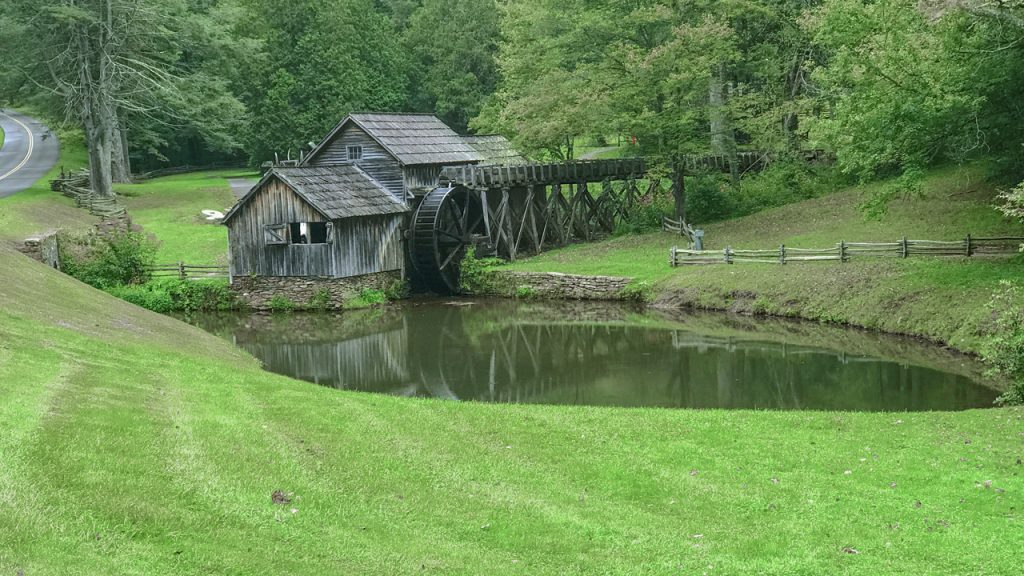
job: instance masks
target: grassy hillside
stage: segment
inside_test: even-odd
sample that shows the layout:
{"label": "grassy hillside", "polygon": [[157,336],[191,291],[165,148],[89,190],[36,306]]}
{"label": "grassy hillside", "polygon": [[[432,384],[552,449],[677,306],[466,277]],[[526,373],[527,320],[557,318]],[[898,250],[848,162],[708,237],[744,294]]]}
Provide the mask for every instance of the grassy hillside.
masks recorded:
{"label": "grassy hillside", "polygon": [[[1,248],[5,281],[0,287],[0,457],[0,573],[50,574],[89,573],[197,574],[202,573],[582,574],[771,573],[1010,573],[1017,569],[1024,490],[1021,467],[1024,409],[998,409],[957,413],[884,414],[681,411],[464,404],[345,393],[260,372],[254,360],[213,336],[122,302]],[[279,489],[291,502],[275,504],[271,495]]]}
{"label": "grassy hillside", "polygon": [[235,203],[227,179],[234,177],[256,178],[256,174],[221,170],[180,175],[154,179],[137,184],[115,186],[116,192],[124,197],[134,223],[161,240],[157,258],[160,263],[183,261],[189,264],[221,264],[227,261],[227,228],[204,219],[200,212],[205,209],[224,211]]}
{"label": "grassy hillside", "polygon": [[[865,259],[848,262],[794,263],[786,266],[754,264],[670,268],[667,263],[669,246],[682,244],[681,239],[670,234],[654,233],[573,246],[523,260],[510,267],[515,270],[632,276],[651,284],[661,306],[685,305],[797,316],[925,336],[967,350],[976,349],[991,317],[985,306],[1001,280],[1024,280],[1023,258],[957,258]],[[896,200],[885,219],[866,221],[857,207],[871,191],[871,187],[856,187],[827,196],[704,227],[707,249],[735,248],[830,247],[841,241],[895,241],[902,237],[943,240],[962,239],[968,232],[976,236],[1011,234],[1024,236],[1024,226],[1006,219],[991,207],[996,190],[984,180],[982,166],[938,171],[927,180],[925,198]]]}

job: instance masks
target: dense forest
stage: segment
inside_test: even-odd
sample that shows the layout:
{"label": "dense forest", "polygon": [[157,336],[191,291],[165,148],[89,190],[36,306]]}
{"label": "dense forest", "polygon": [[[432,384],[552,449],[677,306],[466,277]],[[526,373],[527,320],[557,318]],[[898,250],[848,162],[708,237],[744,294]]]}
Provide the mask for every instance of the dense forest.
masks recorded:
{"label": "dense forest", "polygon": [[1005,178],[1020,181],[1024,173],[1024,0],[4,0],[0,0],[0,101],[41,109],[85,131],[96,189],[127,178],[133,169],[231,159],[256,163],[306,150],[349,111],[431,111],[458,131],[502,132],[534,158],[571,159],[580,143],[625,143],[633,153],[664,159],[683,152],[731,153],[744,149],[769,151],[781,158],[799,149],[824,148],[836,154],[838,170],[852,178],[898,177],[892,194],[908,192],[928,166],[986,156]]}

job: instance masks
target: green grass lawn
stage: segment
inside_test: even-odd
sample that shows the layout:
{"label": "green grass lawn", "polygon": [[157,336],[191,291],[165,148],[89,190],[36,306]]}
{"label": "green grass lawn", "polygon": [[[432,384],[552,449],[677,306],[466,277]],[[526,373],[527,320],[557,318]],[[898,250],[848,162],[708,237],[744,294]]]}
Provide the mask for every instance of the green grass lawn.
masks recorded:
{"label": "green grass lawn", "polygon": [[[1002,280],[1024,281],[1024,258],[956,258],[864,259],[848,262],[792,263],[784,267],[770,264],[744,264],[670,268],[668,264],[669,247],[685,243],[675,235],[659,233],[618,237],[596,243],[575,245],[515,262],[510,270],[629,276],[650,283],[660,305],[684,305],[789,315],[924,336],[967,350],[977,350],[991,316],[986,305]],[[956,240],[970,233],[976,236],[1011,234],[1024,237],[1024,226],[1007,219],[991,207],[996,190],[984,180],[981,166],[937,171],[926,181],[927,197],[895,201],[883,220],[867,221],[857,208],[871,188],[855,187],[820,198],[776,208],[742,218],[701,226],[706,232],[706,248],[777,248],[781,243],[789,247],[830,247],[841,241],[898,241],[903,235],[916,239]]]}
{"label": "green grass lawn", "polygon": [[[953,413],[876,414],[622,409],[468,404],[343,392],[264,373],[253,359],[211,335],[112,298],[4,249],[0,251],[6,281],[0,290],[0,479],[0,573],[50,574],[367,573],[412,574],[772,574],[1015,573],[1018,569],[1024,507],[1024,410],[1007,408]],[[279,489],[292,501],[275,505],[271,495]]]}
{"label": "green grass lawn", "polygon": [[188,264],[222,264],[227,262],[227,229],[219,224],[205,220],[200,211],[206,209],[224,211],[235,202],[226,178],[239,177],[257,179],[258,175],[238,170],[221,170],[180,175],[154,179],[137,184],[115,186],[115,191],[124,197],[133,221],[161,242],[156,259],[161,263],[183,261]]}

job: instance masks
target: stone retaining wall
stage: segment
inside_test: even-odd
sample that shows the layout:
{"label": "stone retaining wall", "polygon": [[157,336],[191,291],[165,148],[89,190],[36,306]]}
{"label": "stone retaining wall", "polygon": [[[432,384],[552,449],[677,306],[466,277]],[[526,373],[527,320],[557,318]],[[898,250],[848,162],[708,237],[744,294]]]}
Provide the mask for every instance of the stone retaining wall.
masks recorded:
{"label": "stone retaining wall", "polygon": [[39,236],[26,239],[18,248],[19,251],[26,255],[51,267],[59,270],[61,267],[57,232],[52,232]]}
{"label": "stone retaining wall", "polygon": [[385,291],[394,288],[395,284],[402,282],[401,271],[391,271],[344,278],[316,277],[289,277],[235,276],[230,287],[237,295],[239,300],[255,310],[270,310],[270,301],[276,295],[286,298],[300,308],[308,306],[312,298],[321,290],[326,290],[330,295],[328,309],[342,309],[346,301],[357,297],[362,290],[371,289]]}
{"label": "stone retaining wall", "polygon": [[550,272],[546,273],[495,271],[487,272],[483,287],[475,291],[479,295],[488,295],[492,296],[578,300],[636,300],[640,295],[624,290],[634,279],[627,277],[574,275]]}

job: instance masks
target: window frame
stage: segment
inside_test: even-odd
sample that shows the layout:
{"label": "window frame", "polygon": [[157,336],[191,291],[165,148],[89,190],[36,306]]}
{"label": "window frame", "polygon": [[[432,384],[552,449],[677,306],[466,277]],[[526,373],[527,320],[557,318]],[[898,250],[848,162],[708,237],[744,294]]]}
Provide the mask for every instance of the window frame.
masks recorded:
{"label": "window frame", "polygon": [[346,157],[348,161],[352,162],[359,161],[363,159],[363,147],[360,145],[348,145],[346,148]]}
{"label": "window frame", "polygon": [[289,233],[289,224],[268,224],[264,226],[264,245],[286,245],[290,244]]}

